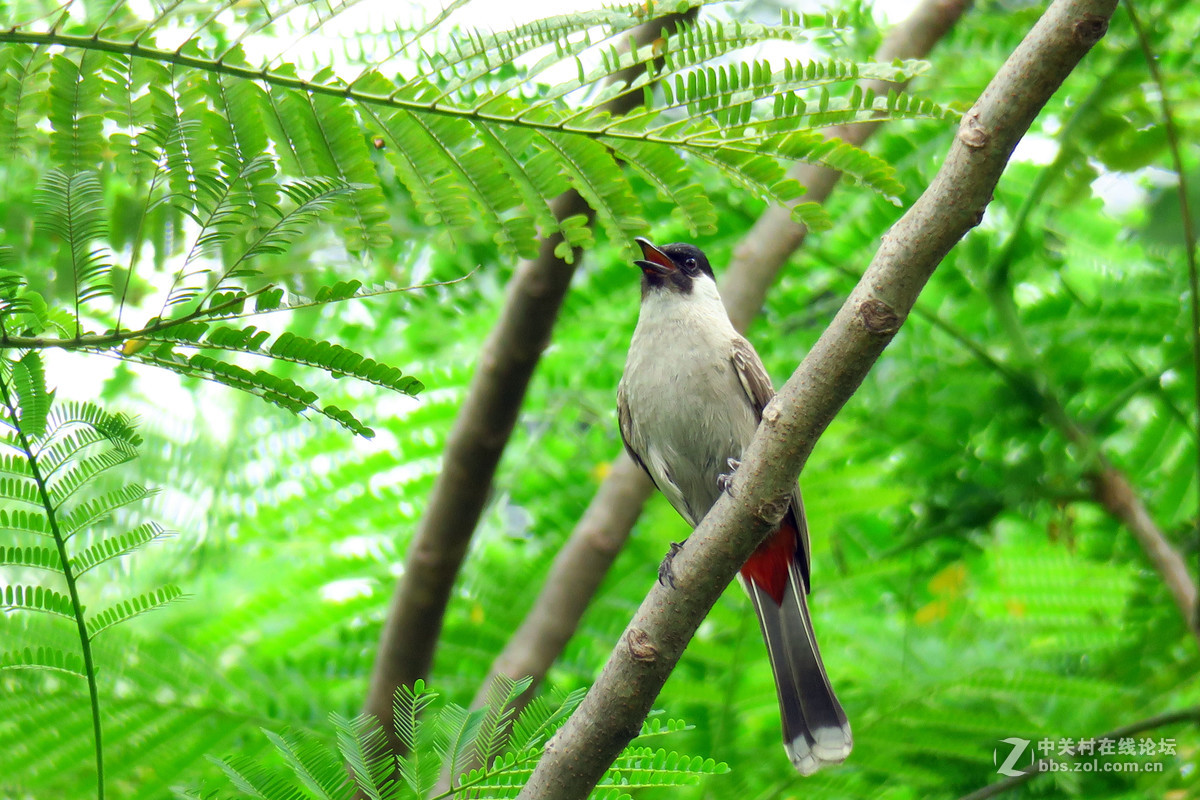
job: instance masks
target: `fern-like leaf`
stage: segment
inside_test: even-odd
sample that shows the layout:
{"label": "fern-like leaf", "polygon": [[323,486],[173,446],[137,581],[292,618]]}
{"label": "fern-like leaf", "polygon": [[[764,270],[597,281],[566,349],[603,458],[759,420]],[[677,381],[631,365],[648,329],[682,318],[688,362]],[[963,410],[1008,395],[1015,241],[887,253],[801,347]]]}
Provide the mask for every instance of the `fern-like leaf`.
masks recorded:
{"label": "fern-like leaf", "polygon": [[0,607],[15,610],[20,609],[56,615],[70,619],[74,618],[72,602],[70,598],[56,591],[40,586],[32,586],[21,584],[8,584],[0,595]]}
{"label": "fern-like leaf", "polygon": [[87,624],[89,636],[94,639],[98,634],[111,627],[129,620],[148,612],[162,607],[181,598],[183,594],[179,588],[168,585],[120,602],[89,618]]}
{"label": "fern-like leaf", "polygon": [[14,388],[19,398],[20,424],[29,436],[36,438],[41,437],[45,431],[46,421],[50,406],[50,396],[47,391],[44,367],[40,354],[36,352],[27,352],[12,367]]}
{"label": "fern-like leaf", "polygon": [[29,546],[23,547],[9,546],[0,549],[0,566],[12,566],[36,568],[57,572],[62,568],[60,557],[57,551],[48,547],[40,546]]}
{"label": "fern-like leaf", "polygon": [[85,677],[84,664],[78,655],[55,648],[42,646],[35,648],[25,648],[0,654],[0,670],[39,669],[61,672],[76,677]]}
{"label": "fern-like leaf", "polygon": [[144,545],[173,534],[154,522],[146,522],[127,532],[107,537],[101,539],[71,558],[71,563],[76,575],[81,575],[94,568],[115,559],[132,553]]}
{"label": "fern-like leaf", "polygon": [[384,733],[371,718],[364,716],[349,719],[333,714],[330,719],[336,731],[338,750],[353,774],[358,791],[371,800],[389,800],[395,796],[398,787],[394,775],[394,761]]}
{"label": "fern-like leaf", "polygon": [[96,174],[89,172],[81,172],[69,175],[55,168],[45,175],[35,195],[39,224],[42,229],[60,238],[69,252],[69,261],[74,280],[75,316],[79,318],[80,306],[102,296],[110,295],[112,288],[107,280],[111,272],[111,265],[105,250],[94,245],[107,234],[107,227],[101,186]]}

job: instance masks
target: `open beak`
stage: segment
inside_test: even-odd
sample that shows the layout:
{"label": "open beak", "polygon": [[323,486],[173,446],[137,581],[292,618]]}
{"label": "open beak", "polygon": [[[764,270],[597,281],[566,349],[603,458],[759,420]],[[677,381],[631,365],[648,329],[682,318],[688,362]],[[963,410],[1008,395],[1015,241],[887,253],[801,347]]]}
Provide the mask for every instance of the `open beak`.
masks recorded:
{"label": "open beak", "polygon": [[665,275],[678,269],[673,261],[664,253],[647,240],[638,236],[635,240],[643,252],[644,260],[638,260],[633,263],[638,266],[647,274]]}

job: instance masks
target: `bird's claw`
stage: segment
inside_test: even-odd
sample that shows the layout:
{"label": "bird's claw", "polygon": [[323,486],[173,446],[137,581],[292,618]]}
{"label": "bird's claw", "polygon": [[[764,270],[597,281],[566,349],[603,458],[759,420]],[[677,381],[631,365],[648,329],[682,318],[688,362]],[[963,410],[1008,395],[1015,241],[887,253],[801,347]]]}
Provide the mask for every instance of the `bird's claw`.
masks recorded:
{"label": "bird's claw", "polygon": [[721,492],[730,492],[736,470],[740,467],[740,460],[731,457],[727,459],[727,463],[730,469],[729,473],[723,473],[717,476],[717,483],[718,487]]}
{"label": "bird's claw", "polygon": [[683,544],[680,542],[672,542],[668,552],[660,564],[658,571],[658,580],[660,584],[668,585],[674,590],[675,586],[672,564],[673,560],[677,553],[683,549]]}

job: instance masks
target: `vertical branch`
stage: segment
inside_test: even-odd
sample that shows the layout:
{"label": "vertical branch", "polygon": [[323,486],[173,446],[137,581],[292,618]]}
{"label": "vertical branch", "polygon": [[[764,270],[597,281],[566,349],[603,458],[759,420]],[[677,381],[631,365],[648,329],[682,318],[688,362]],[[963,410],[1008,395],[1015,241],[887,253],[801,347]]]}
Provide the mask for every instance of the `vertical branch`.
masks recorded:
{"label": "vertical branch", "polygon": [[[379,719],[393,749],[400,750],[393,728],[392,698],[398,686],[409,686],[428,674],[452,588],[490,491],[495,471],[511,433],[532,374],[548,341],[581,252],[574,249],[570,263],[554,254],[563,237],[557,233],[542,240],[536,259],[523,261],[510,282],[500,319],[482,347],[477,368],[448,439],[440,472],[405,560],[405,571],[392,598],[376,657],[364,711]],[[638,44],[647,45],[694,16],[695,9],[681,14],[669,14],[637,28],[633,35]],[[550,205],[557,220],[583,214],[590,220],[594,212],[573,189],[556,198]],[[640,106],[645,93],[639,88],[613,98],[603,108],[616,116]],[[628,70],[614,77],[629,82],[634,74]]]}

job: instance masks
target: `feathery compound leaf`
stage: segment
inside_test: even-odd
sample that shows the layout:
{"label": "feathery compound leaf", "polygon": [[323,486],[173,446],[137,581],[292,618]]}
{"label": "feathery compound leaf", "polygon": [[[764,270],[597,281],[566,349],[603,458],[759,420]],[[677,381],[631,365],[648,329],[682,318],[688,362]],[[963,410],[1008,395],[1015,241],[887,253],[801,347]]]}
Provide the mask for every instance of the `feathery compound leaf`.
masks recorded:
{"label": "feathery compound leaf", "polygon": [[339,752],[354,776],[356,788],[370,800],[390,800],[395,796],[398,785],[394,777],[393,759],[387,740],[377,722],[370,717],[360,716],[350,720],[333,713],[330,718],[336,731]]}
{"label": "feathery compound leaf", "polygon": [[42,500],[37,485],[32,478],[23,478],[4,476],[0,478],[0,500],[5,500],[24,503],[35,506],[42,506]]}
{"label": "feathery compound leaf", "polygon": [[263,732],[311,795],[322,800],[341,800],[350,796],[349,778],[344,765],[335,753],[311,737],[300,734],[281,735],[268,731]]}
{"label": "feathery compound leaf", "polygon": [[516,712],[515,704],[517,700],[532,684],[532,678],[527,676],[518,681],[514,681],[506,675],[498,674],[489,688],[486,704],[488,711],[475,737],[475,759],[479,764],[489,765],[502,748]]}
{"label": "feathery compound leaf", "polygon": [[397,689],[393,701],[395,732],[407,754],[397,756],[397,769],[402,780],[417,797],[424,797],[436,784],[439,772],[439,766],[435,755],[430,751],[435,730],[433,722],[423,719],[423,712],[437,697],[436,693],[426,692],[424,680],[417,680],[412,687],[402,686]]}
{"label": "feathery compound leaf", "polygon": [[58,442],[60,438],[82,426],[94,430],[115,447],[136,449],[142,442],[130,418],[120,413],[109,413],[94,403],[77,401],[63,401],[55,404],[48,415],[47,423],[50,433],[46,438],[46,442]]}
{"label": "feathery compound leaf", "polygon": [[79,317],[80,306],[99,297],[111,295],[112,288],[108,280],[112,269],[106,251],[99,247],[93,247],[93,243],[107,235],[107,226],[101,186],[97,176],[89,171],[69,175],[57,169],[46,173],[35,194],[35,203],[39,227],[61,239],[70,253],[69,261],[74,279],[75,317]]}
{"label": "feathery compound leaf", "polygon": [[59,672],[78,677],[85,677],[83,661],[78,655],[49,647],[39,646],[35,649],[29,648],[0,654],[0,670],[41,669]]}
{"label": "feathery compound leaf", "polygon": [[146,544],[158,539],[175,535],[153,522],[146,522],[127,532],[103,538],[71,558],[71,565],[77,577],[99,565],[131,553]]}
{"label": "feathery compound leaf", "polygon": [[95,455],[82,459],[73,459],[65,463],[60,471],[48,477],[46,484],[47,492],[56,509],[60,508],[69,500],[87,483],[108,470],[126,463],[136,456],[135,452],[115,447],[111,447]]}
{"label": "feathery compound leaf", "polygon": [[83,501],[61,519],[61,528],[65,536],[70,536],[110,516],[118,509],[143,500],[157,493],[135,484],[111,491],[99,497]]}
{"label": "feathery compound leaf", "polygon": [[[430,797],[441,773],[452,776],[452,791],[440,796],[514,798],[528,779],[542,751],[542,743],[576,708],[587,690],[571,693],[560,706],[536,697],[522,712],[513,729],[522,739],[511,738],[507,750],[484,762],[486,766],[458,774],[463,759],[486,752],[478,749],[480,735],[490,726],[493,738],[513,714],[511,706],[531,682],[527,679],[517,682],[498,680],[489,696],[499,704],[472,711],[451,703],[435,706],[437,695],[426,690],[423,680],[397,690],[394,700],[396,730],[407,754],[393,758],[382,731],[372,718],[363,716],[350,720],[331,714],[338,745],[336,753],[309,734],[265,732],[292,774],[269,770],[245,758],[217,761],[239,790],[252,797],[347,799],[355,792],[372,800],[398,800],[402,797]],[[606,779],[606,786],[677,786],[694,784],[703,776],[727,771],[726,766],[707,759],[650,749],[635,742],[623,753]],[[683,723],[671,721],[653,727],[656,734],[688,729]],[[347,766],[354,781],[347,781]]]}
{"label": "feathery compound leaf", "polygon": [[270,227],[240,256],[226,279],[238,276],[237,268],[244,262],[264,254],[278,254],[286,252],[288,246],[322,215],[331,209],[336,198],[348,196],[362,187],[328,179],[311,178],[293,182],[282,187],[284,193],[295,205],[280,217],[278,221]]}
{"label": "feathery compound leaf", "polygon": [[40,546],[32,546],[20,547],[11,546],[0,549],[0,566],[18,566],[44,569],[57,572],[62,570],[61,561],[58,552],[48,547]]}
{"label": "feathery compound leaf", "polygon": [[100,102],[103,94],[103,63],[111,57],[105,53],[93,51],[81,51],[70,55],[61,53],[51,59],[49,119],[53,130],[50,140],[51,158],[71,175],[98,168],[101,162],[103,143],[103,109]]}
{"label": "feathery compound leaf", "polygon": [[0,607],[11,609],[21,609],[40,612],[74,619],[74,611],[70,598],[55,591],[41,586],[15,585],[10,584],[4,587],[0,600]]}
{"label": "feathery compound leaf", "polygon": [[0,49],[0,155],[16,164],[20,156],[30,154],[38,120],[45,116],[48,97],[49,76],[45,66],[49,57],[48,48],[20,43],[9,43]]}
{"label": "feathery compound leaf", "polygon": [[217,759],[209,756],[210,760],[217,764],[240,792],[258,800],[308,800],[309,795],[285,776],[272,773],[251,759],[243,757],[226,759]]}
{"label": "feathery compound leaf", "polygon": [[414,396],[424,388],[420,382],[410,376],[403,376],[399,369],[374,361],[339,345],[298,336],[285,332],[279,336],[270,348],[270,354],[274,357],[318,367],[336,376],[354,377],[367,382]]}
{"label": "feathery compound leaf", "polygon": [[43,362],[39,353],[31,351],[27,353],[13,365],[12,377],[20,412],[20,423],[27,436],[35,438],[41,437],[45,431],[46,421],[50,406],[50,395],[47,391]]}
{"label": "feathery compound leaf", "polygon": [[13,531],[48,536],[52,535],[44,513],[40,511],[29,511],[17,509],[11,510],[0,510],[0,530]]}
{"label": "feathery compound leaf", "polygon": [[94,616],[88,618],[87,623],[89,637],[94,638],[104,630],[138,616],[166,605],[182,597],[182,591],[174,586],[168,585],[118,603]]}

